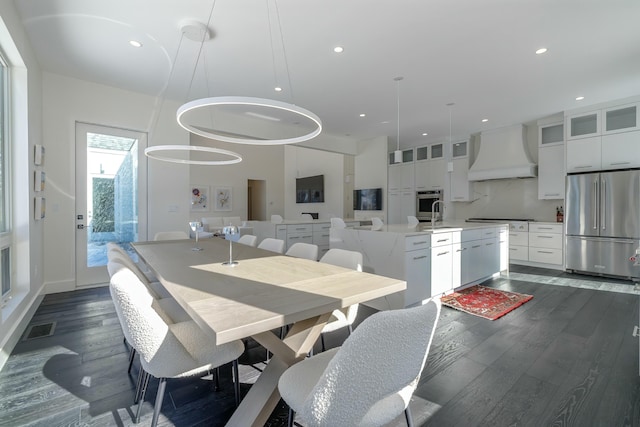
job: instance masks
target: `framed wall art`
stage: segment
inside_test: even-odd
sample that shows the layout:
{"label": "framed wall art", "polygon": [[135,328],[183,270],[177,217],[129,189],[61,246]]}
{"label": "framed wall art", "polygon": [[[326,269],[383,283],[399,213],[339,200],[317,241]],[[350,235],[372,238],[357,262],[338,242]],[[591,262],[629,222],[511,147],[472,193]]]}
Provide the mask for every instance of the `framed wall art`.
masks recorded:
{"label": "framed wall art", "polygon": [[217,187],[215,190],[215,211],[232,211],[232,187]]}
{"label": "framed wall art", "polygon": [[191,211],[200,212],[210,211],[209,204],[209,187],[201,185],[192,185],[190,197],[191,197]]}

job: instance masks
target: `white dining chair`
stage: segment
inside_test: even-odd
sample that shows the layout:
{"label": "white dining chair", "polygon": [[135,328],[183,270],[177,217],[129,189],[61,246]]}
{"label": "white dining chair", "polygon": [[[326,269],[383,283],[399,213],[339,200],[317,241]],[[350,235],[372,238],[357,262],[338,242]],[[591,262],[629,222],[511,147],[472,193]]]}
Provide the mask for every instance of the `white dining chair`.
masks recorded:
{"label": "white dining chair", "polygon": [[163,319],[153,307],[153,298],[134,273],[126,269],[121,269],[112,276],[109,287],[118,318],[126,338],[136,349],[139,355],[143,373],[137,411],[133,422],[138,423],[150,376],[160,379],[155,402],[151,426],[156,427],[162,405],[167,379],[209,375],[210,371],[222,365],[232,362],[236,401],[238,402],[240,393],[237,359],[244,351],[244,344],[239,340],[217,346],[211,340],[194,321],[170,323]]}
{"label": "white dining chair", "polygon": [[271,222],[275,224],[280,224],[283,222],[283,218],[281,215],[273,214],[275,215],[271,215]]}
{"label": "white dining chair", "polygon": [[312,215],[310,214],[305,213],[301,214],[301,219],[304,220],[312,220],[314,219]]}
{"label": "white dining chair", "polygon": [[148,273],[144,272],[142,268],[137,264],[133,260],[126,251],[117,245],[108,243],[107,246],[107,260],[110,261],[116,259],[134,272],[147,287],[149,288],[156,298],[167,298],[171,296],[160,282],[150,272]]}
{"label": "white dining chair", "polygon": [[419,223],[419,219],[418,221],[417,217],[409,215],[410,216],[407,216],[408,223],[408,227],[412,228],[418,225]]}
{"label": "white dining chair", "polygon": [[382,220],[378,217],[371,217],[372,225],[371,229],[374,230],[381,230],[384,224]]}
{"label": "white dining chair", "polygon": [[263,249],[281,254],[284,254],[285,243],[282,239],[269,238],[265,238],[258,244],[257,248]]}
{"label": "white dining chair", "polygon": [[278,387],[282,398],[290,407],[288,426],[292,426],[295,413],[309,426],[363,426],[372,427],[386,425],[404,412],[407,425],[413,426],[409,403],[424,368],[440,313],[441,304],[439,299],[434,299],[419,307],[379,312],[364,320],[353,334],[349,336],[342,346],[311,357],[289,367],[280,377]]}
{"label": "white dining chair", "polygon": [[250,246],[255,247],[257,243],[257,236],[249,234],[248,234],[241,236],[237,241],[237,243],[239,243]]}
{"label": "white dining chair", "polygon": [[[322,329],[321,338],[322,351],[325,351],[325,347],[324,334],[343,328],[347,327],[350,335],[353,331],[353,324],[357,316],[359,306],[356,303],[346,308],[334,310],[329,320]],[[360,252],[347,250],[336,248],[331,248],[320,260],[320,262],[334,265],[362,272],[363,270],[363,257]]]}
{"label": "white dining chair", "polygon": [[311,260],[316,261],[318,260],[318,252],[319,250],[318,245],[303,242],[299,242],[294,244],[286,251],[286,255],[298,258],[302,258]]}
{"label": "white dining chair", "polygon": [[185,232],[181,231],[160,231],[162,232],[157,232],[154,237],[154,241],[169,240],[175,240],[188,239],[189,235]]}

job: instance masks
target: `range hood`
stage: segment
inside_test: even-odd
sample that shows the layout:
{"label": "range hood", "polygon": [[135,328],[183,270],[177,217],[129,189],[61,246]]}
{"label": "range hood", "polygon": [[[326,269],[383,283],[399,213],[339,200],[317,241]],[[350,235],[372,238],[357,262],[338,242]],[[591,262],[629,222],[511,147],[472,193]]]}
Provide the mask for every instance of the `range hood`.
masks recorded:
{"label": "range hood", "polygon": [[537,165],[532,162],[529,156],[525,140],[525,130],[522,124],[483,132],[480,136],[480,148],[475,161],[468,171],[468,181],[478,181],[498,179],[537,177]]}

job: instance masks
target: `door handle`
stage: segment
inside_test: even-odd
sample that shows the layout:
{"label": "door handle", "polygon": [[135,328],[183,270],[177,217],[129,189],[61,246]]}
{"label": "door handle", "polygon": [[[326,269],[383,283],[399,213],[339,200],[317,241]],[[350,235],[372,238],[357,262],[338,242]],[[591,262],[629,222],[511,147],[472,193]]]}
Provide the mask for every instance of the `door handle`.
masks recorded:
{"label": "door handle", "polygon": [[606,227],[605,222],[606,224],[606,182],[604,178],[601,178],[601,197],[600,206],[602,211],[601,212],[601,221],[600,219],[602,231],[603,229],[604,231]]}
{"label": "door handle", "polygon": [[598,227],[597,220],[599,208],[598,197],[598,179],[597,179],[593,181],[593,191],[592,195],[593,199],[593,210],[592,208],[594,222],[593,220],[593,228],[595,231]]}

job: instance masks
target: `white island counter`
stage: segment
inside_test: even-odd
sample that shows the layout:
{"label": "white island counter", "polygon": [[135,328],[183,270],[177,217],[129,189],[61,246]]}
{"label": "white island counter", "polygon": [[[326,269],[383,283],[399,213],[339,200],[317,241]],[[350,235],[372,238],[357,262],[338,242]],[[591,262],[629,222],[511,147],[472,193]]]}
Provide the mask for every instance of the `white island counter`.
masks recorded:
{"label": "white island counter", "polygon": [[456,221],[447,221],[434,227],[427,223],[412,227],[405,225],[385,225],[379,230],[371,230],[371,227],[358,227],[339,230],[331,228],[331,247],[355,250],[363,254],[365,271],[407,281],[407,288],[404,293],[391,295],[366,304],[378,309],[399,308],[421,304],[425,300],[433,296],[443,294],[459,288],[482,282],[503,270],[508,270],[508,224],[493,224]]}

